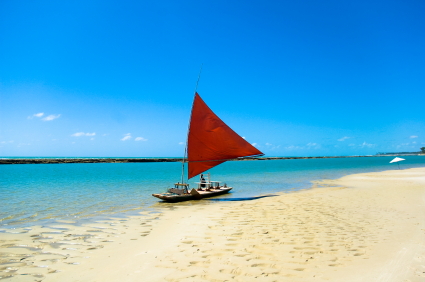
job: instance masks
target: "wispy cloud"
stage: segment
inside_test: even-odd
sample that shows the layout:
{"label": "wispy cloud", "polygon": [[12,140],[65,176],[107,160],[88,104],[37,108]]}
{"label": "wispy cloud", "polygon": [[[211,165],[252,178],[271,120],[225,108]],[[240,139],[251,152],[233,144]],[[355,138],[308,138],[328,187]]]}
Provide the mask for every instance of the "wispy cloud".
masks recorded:
{"label": "wispy cloud", "polygon": [[414,145],[417,143],[415,142],[411,142],[413,143],[406,142],[408,143],[402,143],[396,146],[397,149],[404,148],[406,149],[407,147],[409,148],[413,148],[418,145]]}
{"label": "wispy cloud", "polygon": [[321,145],[317,143],[311,142],[310,142],[304,146],[292,145],[285,147],[285,149],[290,150],[302,150],[309,149],[307,150],[316,149],[320,149],[321,147]]}
{"label": "wispy cloud", "polygon": [[44,118],[41,119],[44,121],[51,121],[60,117],[62,115],[58,114],[56,115],[50,115]]}
{"label": "wispy cloud", "polygon": [[185,145],[185,142],[180,142],[177,144],[181,145]]}
{"label": "wispy cloud", "polygon": [[148,139],[141,137],[137,137],[136,136],[135,141],[148,141]]}
{"label": "wispy cloud", "polygon": [[351,138],[352,137],[348,137],[347,136],[343,137],[337,140],[338,141],[344,141]]}
{"label": "wispy cloud", "polygon": [[364,148],[372,148],[376,146],[376,144],[371,144],[364,141],[363,143],[359,144],[350,143],[348,146],[354,149],[355,148],[359,148],[357,147]]}
{"label": "wispy cloud", "polygon": [[125,141],[131,139],[132,138],[131,133],[129,133],[125,134],[125,135],[121,140],[121,141]]}
{"label": "wispy cloud", "polygon": [[410,136],[410,138],[417,138],[419,137],[415,135],[411,135],[413,136]]}
{"label": "wispy cloud", "polygon": [[374,147],[376,145],[374,144],[370,144],[364,141],[360,146],[360,147],[365,148],[365,147],[370,148]]}
{"label": "wispy cloud", "polygon": [[76,137],[85,136],[95,136],[96,134],[95,132],[91,133],[78,132],[71,135],[72,136]]}
{"label": "wispy cloud", "polygon": [[259,144],[255,143],[250,144],[253,146],[257,146]]}
{"label": "wispy cloud", "polygon": [[275,150],[281,147],[279,146],[281,145],[274,145],[271,143],[266,142],[265,144],[269,150]]}
{"label": "wispy cloud", "polygon": [[62,115],[60,114],[55,115],[53,114],[49,115],[43,118],[42,118],[44,115],[44,113],[42,112],[34,114],[32,116],[28,116],[28,119],[39,118],[41,118],[41,120],[46,121],[51,121],[60,117]]}
{"label": "wispy cloud", "polygon": [[306,143],[307,149],[320,149],[321,147],[321,145],[317,143],[313,142],[309,142],[307,145]]}
{"label": "wispy cloud", "polygon": [[28,119],[34,119],[32,118],[36,117],[40,118],[45,114],[41,112],[42,113],[38,113],[31,115],[33,116],[28,116]]}
{"label": "wispy cloud", "polygon": [[292,145],[288,146],[284,148],[288,150],[293,150],[304,149],[304,147]]}

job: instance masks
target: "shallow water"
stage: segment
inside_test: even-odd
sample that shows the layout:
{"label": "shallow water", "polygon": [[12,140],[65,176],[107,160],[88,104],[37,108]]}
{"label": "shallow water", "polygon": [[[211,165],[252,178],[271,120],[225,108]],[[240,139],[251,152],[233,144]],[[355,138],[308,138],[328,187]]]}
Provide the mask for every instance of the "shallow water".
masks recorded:
{"label": "shallow water", "polygon": [[[89,219],[95,216],[122,215],[123,212],[140,211],[155,206],[167,207],[150,194],[164,191],[181,178],[181,163],[100,163],[88,164],[78,163],[76,164],[42,164],[4,165],[0,166],[0,225],[4,228],[38,224],[57,219]],[[398,169],[397,164],[388,164],[393,157],[368,157],[360,158],[310,159],[226,162],[211,170],[212,180],[222,181],[235,188],[233,192],[217,199],[229,199],[237,200],[275,193],[307,188],[311,186],[311,181],[321,179],[334,179],[348,174]],[[412,167],[425,167],[425,156],[406,156],[400,166],[401,170]],[[194,187],[197,178],[188,182]]]}

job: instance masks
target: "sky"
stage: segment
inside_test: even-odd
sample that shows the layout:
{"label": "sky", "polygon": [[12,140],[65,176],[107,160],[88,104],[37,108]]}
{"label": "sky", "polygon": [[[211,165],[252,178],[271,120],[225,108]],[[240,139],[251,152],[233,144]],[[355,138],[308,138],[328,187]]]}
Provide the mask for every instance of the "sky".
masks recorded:
{"label": "sky", "polygon": [[425,144],[425,3],[421,0],[297,1],[192,1],[42,1],[0,0],[0,156],[93,157],[183,157],[192,102],[197,79],[202,65],[202,70],[197,91],[213,111],[233,129],[268,156],[316,156],[371,155],[381,152],[419,151]]}

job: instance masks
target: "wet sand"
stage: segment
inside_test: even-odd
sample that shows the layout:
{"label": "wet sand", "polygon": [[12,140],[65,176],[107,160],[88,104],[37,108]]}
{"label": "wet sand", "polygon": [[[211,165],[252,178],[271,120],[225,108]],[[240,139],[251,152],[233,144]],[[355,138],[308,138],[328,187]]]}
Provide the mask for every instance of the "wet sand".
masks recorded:
{"label": "wet sand", "polygon": [[71,222],[65,222],[49,227],[36,227],[14,230],[15,233],[0,233],[0,279],[8,277],[7,281],[244,281],[425,281],[425,168],[409,169],[351,175],[340,179],[315,182],[317,188],[249,201],[213,202],[201,201],[195,204],[157,204],[162,213],[148,213],[124,219],[114,219],[76,226]]}

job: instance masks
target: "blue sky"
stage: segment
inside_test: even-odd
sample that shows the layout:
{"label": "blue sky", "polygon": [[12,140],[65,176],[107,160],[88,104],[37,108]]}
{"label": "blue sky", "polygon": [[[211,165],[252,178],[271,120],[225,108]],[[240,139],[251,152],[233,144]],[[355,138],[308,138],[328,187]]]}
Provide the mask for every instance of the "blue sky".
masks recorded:
{"label": "blue sky", "polygon": [[269,156],[365,155],[380,152],[417,151],[425,145],[425,2],[421,1],[107,1],[0,1],[0,156],[66,156],[133,157],[182,156],[193,94],[201,63],[203,68],[198,91],[207,104],[231,127]]}

